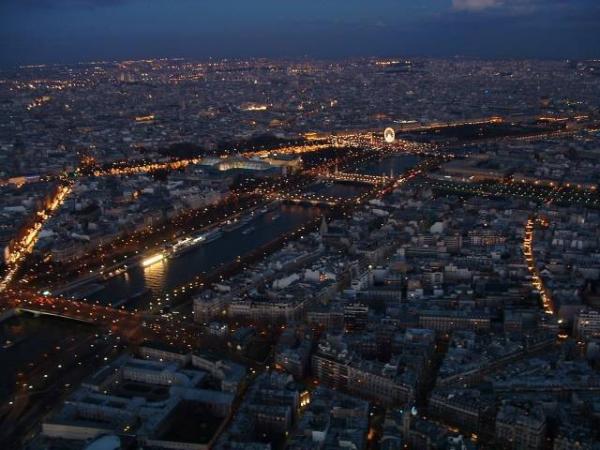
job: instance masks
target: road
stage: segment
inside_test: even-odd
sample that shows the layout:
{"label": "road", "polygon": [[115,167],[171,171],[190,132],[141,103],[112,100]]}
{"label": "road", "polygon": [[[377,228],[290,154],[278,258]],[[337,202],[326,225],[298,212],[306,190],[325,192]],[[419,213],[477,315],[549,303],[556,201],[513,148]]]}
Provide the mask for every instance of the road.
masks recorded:
{"label": "road", "polygon": [[12,245],[7,258],[7,269],[0,281],[0,294],[6,290],[12,282],[26,259],[33,251],[39,235],[43,228],[45,223],[54,215],[72,191],[72,183],[59,186],[49,204],[41,210],[37,212],[35,223],[29,228],[21,239]]}
{"label": "road", "polygon": [[524,253],[527,265],[532,277],[532,285],[540,294],[545,314],[554,315],[556,312],[555,304],[549,291],[545,285],[537,266],[534,254],[534,238],[536,225],[539,226],[547,226],[547,222],[539,218],[530,218],[525,225],[523,245],[523,253]]}

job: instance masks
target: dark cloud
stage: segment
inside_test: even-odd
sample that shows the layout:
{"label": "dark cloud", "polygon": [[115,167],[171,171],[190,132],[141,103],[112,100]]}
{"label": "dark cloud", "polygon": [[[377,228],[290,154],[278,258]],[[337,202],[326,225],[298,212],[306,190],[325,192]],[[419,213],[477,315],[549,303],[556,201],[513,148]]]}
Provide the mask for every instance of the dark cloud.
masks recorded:
{"label": "dark cloud", "polygon": [[503,3],[502,0],[453,0],[452,4],[455,10],[464,11],[480,11],[500,6]]}
{"label": "dark cloud", "polygon": [[452,10],[462,12],[477,13],[521,15],[532,14],[545,14],[551,12],[559,12],[572,11],[587,12],[599,9],[599,0],[452,0]]}

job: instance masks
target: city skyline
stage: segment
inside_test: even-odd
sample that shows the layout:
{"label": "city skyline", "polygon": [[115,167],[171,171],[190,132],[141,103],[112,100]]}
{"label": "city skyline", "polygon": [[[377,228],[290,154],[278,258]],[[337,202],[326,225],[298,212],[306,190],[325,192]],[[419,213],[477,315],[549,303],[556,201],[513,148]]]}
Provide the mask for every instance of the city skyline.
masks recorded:
{"label": "city skyline", "polygon": [[0,0],[0,385],[0,450],[600,450],[600,3],[596,0],[221,0]]}
{"label": "city skyline", "polygon": [[506,0],[427,0],[416,3],[402,0],[350,1],[331,1],[279,2],[268,0],[249,2],[234,0],[219,3],[179,0],[174,2],[133,0],[29,0],[21,2],[3,2],[0,6],[1,26],[0,67],[30,64],[171,57],[200,58],[297,57],[337,58],[398,55],[437,57],[460,56],[496,59],[500,58],[583,59],[597,58],[600,45],[600,5],[592,0]]}

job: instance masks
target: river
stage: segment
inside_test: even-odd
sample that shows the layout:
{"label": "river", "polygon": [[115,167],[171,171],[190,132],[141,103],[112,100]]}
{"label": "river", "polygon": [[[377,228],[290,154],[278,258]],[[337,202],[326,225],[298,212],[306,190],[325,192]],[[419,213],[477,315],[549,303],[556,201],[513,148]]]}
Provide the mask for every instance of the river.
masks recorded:
{"label": "river", "polygon": [[[321,208],[292,205],[282,205],[276,209],[259,216],[240,228],[223,234],[219,239],[199,246],[177,257],[165,259],[147,267],[136,267],[123,274],[102,283],[105,289],[90,296],[88,300],[95,301],[105,304],[113,304],[149,289],[150,291],[146,297],[159,298],[173,289],[191,282],[197,276],[210,271],[223,264],[233,261],[239,256],[243,255],[297,228],[322,214]],[[144,303],[137,301],[127,307],[140,307]]]}
{"label": "river", "polygon": [[[201,245],[186,253],[175,258],[164,259],[147,267],[133,267],[127,272],[102,283],[104,289],[87,297],[91,301],[97,301],[103,304],[125,304],[125,300],[146,292],[126,303],[128,309],[147,307],[151,299],[162,298],[169,291],[192,282],[196,276],[206,273],[277,238],[294,230],[322,214],[321,208],[296,205],[281,205],[276,209],[255,218],[245,226],[236,230],[223,233],[222,237],[214,241]],[[392,169],[396,175],[417,164],[420,158],[412,155],[399,155],[384,158],[366,165],[360,170],[364,173],[374,174],[389,173]],[[369,187],[344,184],[317,183],[308,187],[307,191],[339,198],[352,198],[365,192]]]}

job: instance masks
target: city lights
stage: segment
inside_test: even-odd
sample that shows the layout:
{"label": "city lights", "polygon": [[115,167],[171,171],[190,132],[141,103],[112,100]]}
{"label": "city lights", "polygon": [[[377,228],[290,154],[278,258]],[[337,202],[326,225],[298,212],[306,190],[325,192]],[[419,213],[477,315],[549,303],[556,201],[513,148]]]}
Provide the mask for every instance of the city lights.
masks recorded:
{"label": "city lights", "polygon": [[[600,235],[598,61],[411,57],[399,56],[342,59],[286,58],[151,58],[17,66],[0,75],[0,216],[0,357],[6,381],[0,400],[0,448],[160,446],[187,448],[301,448],[342,445],[364,449],[429,442],[443,448],[588,448],[600,435],[589,417],[600,385]],[[508,5],[446,5],[457,20],[465,10],[493,21]]]}
{"label": "city lights", "polygon": [[144,267],[148,267],[153,265],[165,259],[165,254],[161,253],[150,256],[142,261],[142,266]]}

